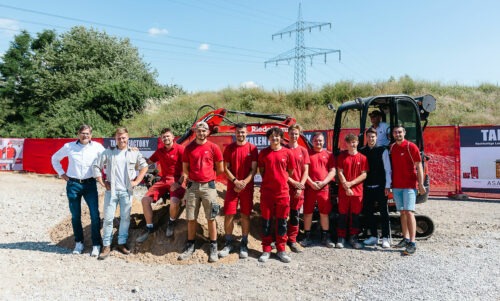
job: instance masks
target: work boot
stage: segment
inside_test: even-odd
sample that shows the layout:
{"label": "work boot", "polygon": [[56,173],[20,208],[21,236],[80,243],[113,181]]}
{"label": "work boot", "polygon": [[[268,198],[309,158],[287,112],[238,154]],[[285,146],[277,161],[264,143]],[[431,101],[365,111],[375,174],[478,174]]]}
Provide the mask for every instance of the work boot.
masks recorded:
{"label": "work boot", "polygon": [[177,221],[173,220],[174,221],[170,220],[169,220],[167,224],[166,233],[166,237],[168,238],[172,237],[174,233],[175,223]]}
{"label": "work boot", "polygon": [[372,236],[362,242],[364,243],[364,244],[369,246],[376,245],[378,242],[378,238],[374,236]]}
{"label": "work boot", "polygon": [[210,262],[214,262],[218,261],[219,258],[217,250],[217,243],[211,243],[210,246],[210,250],[209,257],[208,261]]}
{"label": "work boot", "polygon": [[229,255],[233,249],[233,246],[232,241],[226,241],[224,246],[222,250],[220,252],[219,250],[218,256],[221,258],[223,258]]}
{"label": "work boot", "polygon": [[101,252],[98,257],[98,260],[103,260],[107,258],[108,257],[109,257],[111,250],[110,246],[104,246]]}
{"label": "work boot", "polygon": [[119,252],[125,255],[129,255],[130,253],[130,251],[125,244],[119,244],[116,248]]}
{"label": "work boot", "polygon": [[185,247],[182,253],[178,256],[178,260],[180,261],[189,259],[193,254],[195,250],[195,246],[194,243],[192,243],[188,242]]}
{"label": "work boot", "polygon": [[343,249],[345,244],[345,238],[341,237],[340,237],[338,239],[335,247],[339,249]]}
{"label": "work boot", "polygon": [[141,243],[147,240],[147,239],[152,232],[153,234],[153,228],[151,227],[146,227],[141,235],[137,237],[136,241],[137,243]]}
{"label": "work boot", "polygon": [[245,259],[248,258],[248,248],[247,243],[246,241],[242,241],[240,244],[239,258],[241,259]]}
{"label": "work boot", "polygon": [[300,245],[305,248],[311,246],[313,242],[311,238],[311,234],[310,231],[307,231],[303,240],[301,242],[300,240]]}
{"label": "work boot", "polygon": [[409,239],[405,238],[403,238],[399,243],[394,246],[394,248],[404,248],[408,245],[409,241]]}
{"label": "work boot", "polygon": [[358,241],[356,237],[352,236],[351,237],[349,242],[351,246],[355,249],[361,249],[363,248],[363,244]]}
{"label": "work boot", "polygon": [[279,251],[281,252],[277,252],[277,255],[281,262],[286,263],[292,262],[291,261],[291,257],[284,251]]}
{"label": "work boot", "polygon": [[299,244],[295,242],[288,242],[287,244],[292,252],[297,253],[302,253],[303,251],[299,246]]}
{"label": "work boot", "polygon": [[267,262],[270,257],[270,252],[263,252],[259,258],[258,261],[263,263]]}

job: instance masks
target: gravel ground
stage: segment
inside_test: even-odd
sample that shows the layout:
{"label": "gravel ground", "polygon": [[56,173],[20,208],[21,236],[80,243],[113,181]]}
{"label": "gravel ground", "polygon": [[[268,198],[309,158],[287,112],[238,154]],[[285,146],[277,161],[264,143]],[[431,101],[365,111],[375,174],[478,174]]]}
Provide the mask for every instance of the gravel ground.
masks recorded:
{"label": "gravel ground", "polygon": [[266,264],[257,263],[258,253],[248,259],[228,263],[179,265],[142,263],[117,256],[101,261],[86,255],[72,255],[71,250],[57,246],[50,238],[49,231],[69,215],[63,181],[50,177],[11,173],[0,173],[0,209],[2,220],[0,224],[0,260],[1,264],[0,300],[177,300],[236,299],[267,300],[271,299],[298,300],[334,299],[347,300],[390,300],[407,298],[414,300],[500,300],[500,201],[477,200],[461,201],[433,199],[417,208],[434,219],[436,232],[430,239],[418,243],[417,253],[413,256],[401,256],[399,251],[376,248],[332,250],[317,246],[306,249],[304,253],[292,255],[293,261],[289,264],[280,263],[275,257]]}

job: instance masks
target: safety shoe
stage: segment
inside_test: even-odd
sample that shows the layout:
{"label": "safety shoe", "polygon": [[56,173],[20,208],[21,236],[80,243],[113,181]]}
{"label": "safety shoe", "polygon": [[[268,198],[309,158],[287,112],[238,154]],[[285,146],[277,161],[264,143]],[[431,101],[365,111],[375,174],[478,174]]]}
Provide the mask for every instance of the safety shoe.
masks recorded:
{"label": "safety shoe", "polygon": [[404,255],[411,255],[415,253],[416,251],[416,244],[411,242],[407,244],[406,248],[403,252]]}
{"label": "safety shoe", "polygon": [[331,237],[326,236],[324,237],[323,237],[322,241],[322,245],[326,246],[328,248],[334,248],[335,246],[335,245],[330,238]]}
{"label": "safety shoe", "polygon": [[351,246],[355,249],[361,249],[363,248],[363,244],[358,241],[356,237],[353,236],[351,237],[349,242]]}
{"label": "safety shoe", "polygon": [[174,221],[170,220],[169,220],[167,224],[166,233],[166,237],[170,238],[171,237],[172,237],[174,233],[175,223],[175,219]]}
{"label": "safety shoe", "polygon": [[282,252],[277,252],[277,255],[281,262],[286,263],[292,262],[291,261],[291,257],[284,251],[280,251]]}
{"label": "safety shoe", "polygon": [[91,257],[98,257],[100,253],[101,247],[100,245],[95,245],[95,247],[94,245],[90,254]]}
{"label": "safety shoe", "polygon": [[193,254],[195,250],[195,246],[194,243],[190,243],[188,242],[185,247],[182,253],[178,256],[178,260],[180,261],[189,259]]}
{"label": "safety shoe", "polygon": [[312,239],[311,238],[310,231],[308,234],[307,232],[303,240],[299,242],[302,247],[308,247],[312,245],[313,243]]}
{"label": "safety shoe", "polygon": [[270,257],[270,252],[263,252],[259,258],[258,261],[264,263],[268,261]]}
{"label": "safety shoe", "polygon": [[394,246],[394,248],[404,248],[408,245],[409,241],[409,239],[405,238],[403,238],[399,243]]}
{"label": "safety shoe", "polygon": [[229,255],[233,249],[233,246],[231,241],[226,241],[224,246],[222,250],[220,252],[219,250],[218,256],[221,258],[223,258]]}
{"label": "safety shoe", "polygon": [[345,244],[345,238],[341,237],[339,237],[335,246],[335,247],[339,249],[343,249]]}
{"label": "safety shoe", "polygon": [[210,246],[210,250],[209,257],[208,261],[210,262],[214,262],[218,261],[219,258],[217,250],[217,243],[211,243]]}
{"label": "safety shoe", "polygon": [[388,238],[383,237],[385,238],[382,239],[382,248],[390,248],[390,244]]}
{"label": "safety shoe", "polygon": [[287,244],[292,252],[297,253],[302,253],[303,251],[299,246],[299,244],[295,242],[288,242]]}
{"label": "safety shoe", "polygon": [[363,243],[366,245],[370,246],[375,245],[378,243],[378,238],[374,236],[372,236],[367,239],[365,239]]}
{"label": "safety shoe", "polygon": [[130,253],[130,251],[125,244],[119,244],[116,248],[119,252],[125,255],[129,255]]}
{"label": "safety shoe", "polygon": [[84,249],[84,244],[81,242],[76,242],[75,247],[72,253],[75,254],[82,254],[82,253]]}
{"label": "safety shoe", "polygon": [[240,245],[239,257],[240,259],[244,259],[248,258],[248,249],[247,242],[241,242]]}
{"label": "safety shoe", "polygon": [[101,253],[99,254],[98,259],[99,260],[103,260],[107,258],[108,257],[109,257],[111,250],[110,246],[104,246]]}
{"label": "safety shoe", "polygon": [[142,234],[141,235],[137,237],[136,242],[141,243],[145,241],[146,241],[149,236],[153,231],[153,228],[146,227]]}

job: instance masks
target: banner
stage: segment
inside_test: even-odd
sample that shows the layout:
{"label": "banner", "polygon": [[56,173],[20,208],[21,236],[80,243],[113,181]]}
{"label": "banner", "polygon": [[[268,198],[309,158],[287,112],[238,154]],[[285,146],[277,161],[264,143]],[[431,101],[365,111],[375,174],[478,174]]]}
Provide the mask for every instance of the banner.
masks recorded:
{"label": "banner", "polygon": [[476,126],[472,127],[460,127],[460,141],[461,177],[462,191],[467,192],[500,193],[500,126]]}
{"label": "banner", "polygon": [[23,170],[23,157],[24,139],[10,138],[0,138],[0,170],[4,171],[11,171],[16,170],[18,171]]}
{"label": "banner", "polygon": [[[152,138],[148,137],[146,138],[129,138],[128,143],[129,147],[133,147],[138,148],[144,157],[145,158],[149,158],[157,150],[158,146],[158,138]],[[106,148],[116,148],[116,142],[115,138],[103,138],[103,146]]]}

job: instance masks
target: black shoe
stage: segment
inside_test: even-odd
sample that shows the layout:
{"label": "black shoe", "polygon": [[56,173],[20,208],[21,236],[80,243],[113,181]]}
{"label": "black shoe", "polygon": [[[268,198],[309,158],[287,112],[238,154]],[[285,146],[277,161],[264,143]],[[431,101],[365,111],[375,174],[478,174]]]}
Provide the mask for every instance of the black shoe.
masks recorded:
{"label": "black shoe", "polygon": [[233,246],[232,241],[226,241],[224,246],[222,250],[220,252],[219,250],[218,256],[221,258],[223,258],[227,256],[232,252],[233,248]]}
{"label": "black shoe", "polygon": [[328,248],[334,248],[335,246],[335,245],[330,238],[331,237],[325,236],[324,236],[321,243]]}
{"label": "black shoe", "polygon": [[356,237],[352,236],[351,237],[349,241],[350,245],[355,249],[361,249],[363,248],[363,244],[358,241]]}
{"label": "black shoe", "polygon": [[288,242],[287,244],[292,252],[297,253],[302,253],[303,251],[299,246],[299,244],[295,242]]}
{"label": "black shoe", "polygon": [[190,243],[188,242],[185,247],[183,253],[182,253],[178,256],[178,260],[180,261],[189,259],[193,254],[195,250],[195,246],[194,243]]}
{"label": "black shoe", "polygon": [[311,238],[311,234],[310,232],[306,232],[304,239],[301,242],[300,240],[300,245],[303,247],[307,247],[312,245],[313,243],[312,239]]}
{"label": "black shoe", "polygon": [[394,248],[404,248],[409,244],[409,240],[407,238],[403,238],[399,243],[394,246]]}
{"label": "black shoe", "polygon": [[403,252],[404,255],[413,255],[416,251],[416,244],[411,242],[407,244],[406,248]]}
{"label": "black shoe", "polygon": [[211,243],[210,246],[210,250],[209,257],[208,261],[210,262],[214,262],[218,261],[219,258],[217,250],[217,243]]}
{"label": "black shoe", "polygon": [[175,224],[175,219],[174,221],[170,220],[169,220],[167,225],[166,232],[166,237],[169,238],[173,236],[174,232]]}
{"label": "black shoe", "polygon": [[243,240],[240,244],[239,258],[242,259],[248,258],[248,249],[247,242],[243,242]]}
{"label": "black shoe", "polygon": [[137,237],[136,241],[137,243],[141,243],[147,240],[147,239],[152,232],[153,234],[153,228],[146,227],[146,228],[143,232],[139,237]]}

